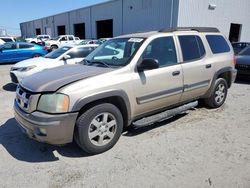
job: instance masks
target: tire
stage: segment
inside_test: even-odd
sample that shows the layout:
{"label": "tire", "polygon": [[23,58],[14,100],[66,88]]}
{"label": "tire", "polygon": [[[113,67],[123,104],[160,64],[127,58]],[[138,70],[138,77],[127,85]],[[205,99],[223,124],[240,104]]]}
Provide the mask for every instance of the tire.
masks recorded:
{"label": "tire", "polygon": [[205,99],[204,101],[207,106],[211,108],[217,108],[223,105],[226,99],[228,90],[228,85],[225,79],[221,78],[218,78],[215,82],[214,87],[213,85],[212,93],[210,97]]}
{"label": "tire", "polygon": [[34,54],[33,53],[32,58],[36,58],[41,56],[41,54]]}
{"label": "tire", "polygon": [[54,45],[51,46],[51,51],[53,51],[59,48],[57,47],[59,46]]}
{"label": "tire", "polygon": [[123,130],[123,119],[122,115],[120,111],[117,107],[112,104],[107,103],[103,103],[98,105],[94,106],[79,116],[76,122],[76,130],[74,134],[75,141],[79,146],[82,149],[86,152],[92,155],[101,153],[106,151],[110,149],[115,145],[119,138]]}

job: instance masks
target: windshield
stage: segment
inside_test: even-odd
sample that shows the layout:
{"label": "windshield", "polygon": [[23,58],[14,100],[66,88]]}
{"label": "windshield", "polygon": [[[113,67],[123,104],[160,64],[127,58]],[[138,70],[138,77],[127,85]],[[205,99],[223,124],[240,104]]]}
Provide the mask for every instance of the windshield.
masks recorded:
{"label": "windshield", "polygon": [[57,37],[51,38],[51,40],[58,40],[62,37],[59,36]]}
{"label": "windshield", "polygon": [[246,47],[246,48],[242,50],[239,54],[239,55],[246,56],[250,56],[250,47]]}
{"label": "windshield", "polygon": [[118,39],[113,39],[109,40],[104,43],[98,48],[88,55],[85,60],[84,59],[85,64],[91,65],[95,65],[109,67],[124,66],[128,64],[130,59],[140,47],[144,40],[143,38],[116,38]]}
{"label": "windshield", "polygon": [[73,47],[62,47],[60,48],[55,50],[51,52],[44,56],[45,58],[56,59],[57,58],[72,48]]}

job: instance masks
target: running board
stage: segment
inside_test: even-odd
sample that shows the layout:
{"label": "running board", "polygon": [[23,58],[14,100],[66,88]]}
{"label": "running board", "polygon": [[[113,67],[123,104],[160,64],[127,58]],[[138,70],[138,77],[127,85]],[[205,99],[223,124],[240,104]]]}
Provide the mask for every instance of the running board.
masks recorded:
{"label": "running board", "polygon": [[188,110],[197,106],[198,105],[198,101],[195,101],[190,103],[165,111],[155,115],[144,118],[141,119],[134,122],[133,123],[134,126],[138,127],[142,127],[150,125],[154,123],[163,121],[172,117],[179,114],[183,113]]}

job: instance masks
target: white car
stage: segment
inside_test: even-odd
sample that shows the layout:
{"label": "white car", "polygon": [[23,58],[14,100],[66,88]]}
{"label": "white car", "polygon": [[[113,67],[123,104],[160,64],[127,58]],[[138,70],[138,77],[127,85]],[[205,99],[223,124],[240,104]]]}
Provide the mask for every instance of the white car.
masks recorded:
{"label": "white car", "polygon": [[62,46],[67,45],[75,45],[76,43],[75,37],[72,35],[61,35],[56,38],[49,40],[45,41],[45,46],[52,51]]}
{"label": "white car", "polygon": [[25,39],[27,43],[28,42],[33,43],[37,43],[49,40],[51,38],[50,35],[37,35],[37,37],[35,38],[27,38]]}
{"label": "white car", "polygon": [[90,53],[99,46],[94,44],[90,45],[86,45],[71,47],[73,46],[65,46],[58,49],[44,56],[45,57],[34,58],[22,61],[12,66],[10,70],[10,75],[12,82],[16,84],[18,83],[24,78],[28,76],[46,69],[52,68],[63,65],[68,64],[76,64],[80,62]]}
{"label": "white car", "polygon": [[0,37],[0,45],[5,43],[8,42],[15,42],[15,38],[13,37]]}

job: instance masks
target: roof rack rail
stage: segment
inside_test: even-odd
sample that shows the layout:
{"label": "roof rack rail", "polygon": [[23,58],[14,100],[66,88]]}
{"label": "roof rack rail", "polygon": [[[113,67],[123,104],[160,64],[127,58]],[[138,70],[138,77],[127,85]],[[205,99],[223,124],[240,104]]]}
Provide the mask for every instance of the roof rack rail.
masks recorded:
{"label": "roof rack rail", "polygon": [[211,27],[178,27],[174,28],[164,28],[158,31],[161,32],[167,32],[182,31],[190,31],[205,32],[220,32],[217,28]]}

